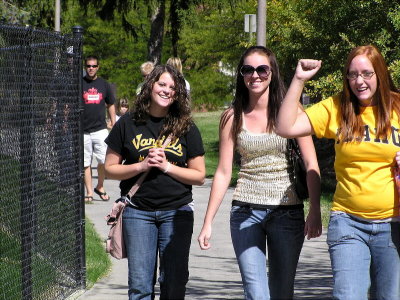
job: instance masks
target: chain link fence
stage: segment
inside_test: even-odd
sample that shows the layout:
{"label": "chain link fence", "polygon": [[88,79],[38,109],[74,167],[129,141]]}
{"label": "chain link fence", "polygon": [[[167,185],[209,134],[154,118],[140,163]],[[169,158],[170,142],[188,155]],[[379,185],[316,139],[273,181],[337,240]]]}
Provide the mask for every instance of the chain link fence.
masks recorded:
{"label": "chain link fence", "polygon": [[85,287],[84,225],[83,180],[83,160],[81,135],[81,79],[82,27],[73,27],[73,35],[62,35],[56,32],[0,24],[0,201],[0,300],[37,299],[63,299]]}

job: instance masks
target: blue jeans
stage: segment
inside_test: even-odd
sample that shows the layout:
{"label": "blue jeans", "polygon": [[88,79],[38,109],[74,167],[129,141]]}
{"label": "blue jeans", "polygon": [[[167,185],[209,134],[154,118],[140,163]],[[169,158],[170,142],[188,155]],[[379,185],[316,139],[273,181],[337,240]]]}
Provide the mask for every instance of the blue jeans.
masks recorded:
{"label": "blue jeans", "polygon": [[351,217],[347,214],[333,214],[330,219],[327,238],[333,273],[334,282],[333,295],[334,299],[359,300],[368,299],[368,291],[371,285],[370,294],[371,299],[400,299],[400,229],[400,223],[374,223],[364,222]]}
{"label": "blue jeans", "polygon": [[[304,214],[303,209],[273,209],[261,210],[238,206],[233,206],[231,210],[230,224],[231,228],[231,236],[235,252],[238,262],[243,284],[245,299],[259,300],[276,299],[289,299],[293,298],[294,280],[299,257],[304,240]],[[268,250],[268,267],[269,271],[267,278],[266,251],[266,243]]]}
{"label": "blue jeans", "polygon": [[188,265],[190,247],[193,230],[193,211],[174,210],[153,212],[140,210],[127,206],[124,211],[123,216],[123,230],[127,253],[128,263],[128,269],[129,299],[154,299],[154,295],[155,273],[157,261],[157,253],[159,253],[160,273],[159,279],[160,287],[160,299],[184,299],[187,284],[189,276]]}

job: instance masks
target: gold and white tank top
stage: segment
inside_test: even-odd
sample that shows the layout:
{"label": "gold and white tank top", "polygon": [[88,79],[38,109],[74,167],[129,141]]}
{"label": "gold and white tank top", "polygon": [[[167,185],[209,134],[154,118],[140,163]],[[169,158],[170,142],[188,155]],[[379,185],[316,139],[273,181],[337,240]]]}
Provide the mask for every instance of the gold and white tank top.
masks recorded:
{"label": "gold and white tank top", "polygon": [[243,116],[242,129],[237,138],[237,149],[241,156],[241,167],[238,176],[237,184],[232,199],[242,202],[260,205],[293,205],[302,204],[302,201],[298,199],[293,185],[290,180],[289,172],[292,172],[292,168],[288,164],[286,151],[287,147],[287,139],[281,137],[273,133],[265,133],[257,134],[249,132],[246,128]]}

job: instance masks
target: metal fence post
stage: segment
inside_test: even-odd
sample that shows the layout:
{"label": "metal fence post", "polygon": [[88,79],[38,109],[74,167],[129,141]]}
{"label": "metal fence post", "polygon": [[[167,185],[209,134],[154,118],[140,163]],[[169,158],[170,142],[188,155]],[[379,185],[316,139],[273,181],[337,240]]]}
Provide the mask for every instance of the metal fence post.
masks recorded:
{"label": "metal fence post", "polygon": [[83,81],[81,65],[82,67],[82,56],[83,34],[84,30],[82,26],[77,25],[77,26],[72,27],[73,35],[75,41],[77,46],[73,48],[74,57],[78,66],[75,76],[77,76],[79,84],[78,92],[79,90],[78,99],[80,116],[79,133],[79,142],[80,156],[79,160],[80,178],[80,195],[79,199],[80,203],[80,218],[78,221],[80,226],[82,241],[80,241],[81,254],[79,258],[80,270],[80,280],[83,290],[86,286],[86,271],[85,240],[85,203],[83,198],[85,194],[83,181],[84,175],[83,163],[84,159],[83,152],[83,113],[82,90],[82,79]]}
{"label": "metal fence post", "polygon": [[31,41],[33,32],[33,28],[28,28],[25,35],[23,51],[24,59],[23,63],[25,72],[25,88],[21,91],[20,104],[20,115],[23,116],[19,132],[20,160],[20,180],[21,184],[20,199],[21,203],[20,214],[21,254],[22,272],[21,276],[22,282],[22,299],[27,300],[32,299],[32,251],[34,239],[34,228],[33,224],[34,218],[34,194],[33,196],[34,189],[32,180],[33,168],[32,164],[33,160],[32,148],[28,141],[33,141],[32,110],[33,94],[32,85],[32,56]]}

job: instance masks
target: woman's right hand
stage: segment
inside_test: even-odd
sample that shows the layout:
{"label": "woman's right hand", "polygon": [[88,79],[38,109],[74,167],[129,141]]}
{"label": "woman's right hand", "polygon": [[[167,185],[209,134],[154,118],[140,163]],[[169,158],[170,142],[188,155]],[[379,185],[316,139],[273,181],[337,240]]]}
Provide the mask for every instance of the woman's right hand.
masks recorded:
{"label": "woman's right hand", "polygon": [[300,59],[297,65],[295,75],[296,78],[303,81],[306,81],[312,78],[318,71],[321,67],[322,62],[321,60],[305,59]]}
{"label": "woman's right hand", "polygon": [[396,152],[396,154],[395,159],[398,167],[400,167],[400,151]]}
{"label": "woman's right hand", "polygon": [[150,164],[150,159],[149,155],[147,155],[144,160],[139,163],[142,170],[141,172],[145,172],[152,168],[152,166]]}
{"label": "woman's right hand", "polygon": [[202,229],[198,237],[198,241],[199,245],[202,250],[207,250],[211,248],[211,245],[209,241],[211,239],[212,227],[211,225],[206,225],[204,224]]}

